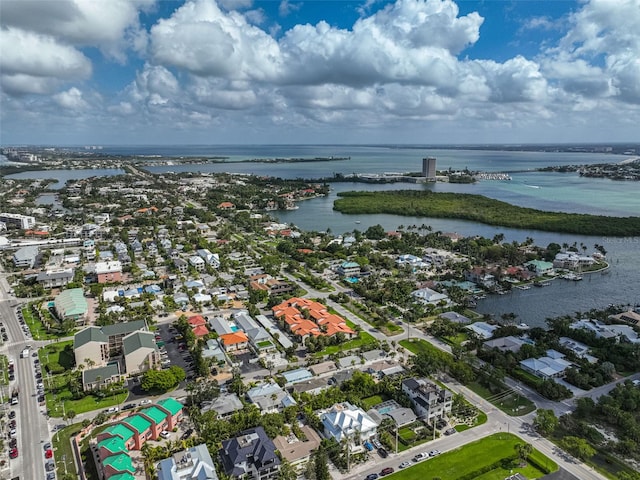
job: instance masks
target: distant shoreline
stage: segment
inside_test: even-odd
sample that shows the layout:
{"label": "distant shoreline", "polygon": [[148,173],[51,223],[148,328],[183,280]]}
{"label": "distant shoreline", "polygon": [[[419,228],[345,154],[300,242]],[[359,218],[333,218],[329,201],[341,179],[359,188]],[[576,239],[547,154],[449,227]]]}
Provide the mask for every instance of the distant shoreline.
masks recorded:
{"label": "distant shoreline", "polygon": [[594,236],[599,235],[614,237],[640,236],[640,217],[614,217],[598,215],[552,212],[521,207],[480,195],[448,193],[437,193],[428,191],[406,190],[393,191],[358,191],[342,192],[338,194],[339,198],[334,203],[334,210],[347,214],[387,214],[433,218],[447,218],[474,221],[484,224],[504,227]]}

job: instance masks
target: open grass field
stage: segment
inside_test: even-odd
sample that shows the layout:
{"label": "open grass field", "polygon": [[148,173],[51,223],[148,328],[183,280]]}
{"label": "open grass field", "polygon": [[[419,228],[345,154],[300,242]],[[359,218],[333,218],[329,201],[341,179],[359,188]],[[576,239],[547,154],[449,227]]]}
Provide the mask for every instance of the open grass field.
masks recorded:
{"label": "open grass field", "polygon": [[423,340],[411,341],[413,340],[402,340],[398,343],[411,352],[415,354],[422,352],[427,352],[427,351],[442,353],[442,351],[428,342]]}
{"label": "open grass field", "polygon": [[[507,433],[498,433],[449,452],[414,465],[407,469],[398,471],[389,477],[394,480],[423,480],[437,478],[444,480],[457,480],[467,475],[471,475],[497,462],[516,453],[515,445],[523,442],[515,436]],[[534,466],[529,464],[525,467],[520,467],[516,464],[506,463],[488,472],[480,473],[472,478],[486,480],[503,480],[508,477],[510,471],[522,473],[527,478],[538,478],[545,476],[543,472]],[[551,460],[536,451],[535,458],[550,471],[555,471],[559,467]]]}
{"label": "open grass field", "polygon": [[47,375],[45,373],[51,369],[47,366],[59,365],[66,370],[71,370],[75,365],[75,360],[72,350],[66,351],[65,348],[69,345],[73,345],[73,340],[72,340],[50,344],[40,349],[38,353],[43,370],[43,375]]}
{"label": "open grass field", "polygon": [[533,412],[536,408],[535,404],[523,396],[516,393],[494,394],[481,384],[474,382],[465,385],[486,400],[490,402],[495,406],[510,416],[521,416]]}
{"label": "open grass field", "polygon": [[339,345],[331,345],[318,352],[313,355],[317,357],[334,354],[340,351],[345,351],[359,348],[368,345],[373,345],[377,343],[377,340],[371,335],[365,332],[360,332],[359,336],[356,338]]}
{"label": "open grass field", "polygon": [[128,392],[108,396],[101,398],[92,395],[88,395],[79,399],[73,399],[71,392],[67,389],[63,389],[54,394],[50,392],[45,393],[45,397],[50,416],[53,417],[62,418],[64,414],[72,411],[78,414],[92,411],[105,409],[123,403],[128,396]]}

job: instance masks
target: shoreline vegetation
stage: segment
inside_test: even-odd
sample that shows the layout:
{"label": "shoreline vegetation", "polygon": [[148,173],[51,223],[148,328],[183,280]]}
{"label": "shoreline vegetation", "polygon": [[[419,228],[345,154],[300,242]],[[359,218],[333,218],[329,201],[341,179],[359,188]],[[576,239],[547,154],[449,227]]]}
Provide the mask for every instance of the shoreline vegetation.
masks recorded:
{"label": "shoreline vegetation", "polygon": [[508,203],[473,194],[442,193],[397,190],[372,192],[364,191],[353,191],[337,193],[339,198],[334,202],[334,210],[347,214],[391,214],[407,216],[460,219],[491,225],[513,228],[526,229],[586,235],[603,235],[621,237],[640,235],[640,217],[620,217],[544,211],[512,205]]}

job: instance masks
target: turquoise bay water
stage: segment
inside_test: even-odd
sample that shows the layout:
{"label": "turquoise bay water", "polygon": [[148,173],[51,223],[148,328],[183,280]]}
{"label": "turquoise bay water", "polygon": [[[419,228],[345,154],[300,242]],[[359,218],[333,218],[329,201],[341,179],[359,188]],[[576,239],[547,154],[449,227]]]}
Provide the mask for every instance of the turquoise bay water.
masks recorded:
{"label": "turquoise bay water", "polygon": [[[398,184],[331,183],[331,194],[326,197],[299,202],[299,210],[271,212],[282,222],[296,224],[300,229],[323,231],[329,229],[335,234],[366,230],[369,226],[379,224],[389,231],[401,226],[429,224],[436,231],[455,232],[465,235],[480,235],[490,238],[499,233],[505,235],[505,241],[523,241],[529,236],[539,245],[545,246],[549,243],[585,243],[591,252],[594,243],[605,245],[612,266],[610,275],[585,275],[583,282],[554,281],[551,286],[523,291],[519,290],[505,296],[491,296],[479,302],[478,311],[499,317],[504,313],[517,313],[519,321],[535,326],[544,326],[545,318],[597,308],[603,308],[610,304],[640,304],[640,237],[626,238],[590,237],[495,227],[467,221],[386,215],[346,215],[333,211],[333,202],[338,192],[349,190],[427,189],[436,191],[480,194],[517,205],[546,210],[621,216],[640,216],[640,185],[636,182],[620,182],[604,179],[582,178],[573,173],[535,172],[535,168],[556,165],[622,162],[626,157],[598,154],[483,151],[349,146],[179,146],[174,147],[108,147],[103,153],[130,155],[227,156],[236,163],[220,163],[199,165],[166,165],[147,168],[153,173],[180,172],[215,172],[246,173],[287,178],[310,178],[330,177],[335,174],[399,172],[420,171],[422,157],[431,156],[437,157],[438,169],[468,169],[492,172],[511,172],[512,181],[483,181],[473,185],[439,183],[426,185]],[[7,178],[56,178],[59,182],[57,189],[66,181],[103,175],[117,175],[125,172],[115,169],[96,170],[56,170],[15,174]],[[350,160],[300,163],[237,163],[240,159],[331,157],[350,157]]]}

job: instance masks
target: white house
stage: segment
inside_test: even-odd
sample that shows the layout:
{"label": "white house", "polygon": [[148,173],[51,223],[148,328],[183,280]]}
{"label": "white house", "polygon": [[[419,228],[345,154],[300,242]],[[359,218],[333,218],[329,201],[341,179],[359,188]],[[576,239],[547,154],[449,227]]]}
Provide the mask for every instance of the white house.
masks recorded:
{"label": "white house", "polygon": [[324,429],[324,435],[327,439],[334,438],[338,443],[347,437],[354,445],[358,445],[376,435],[376,431],[378,424],[363,410],[347,402],[336,404],[328,411],[320,416]]}
{"label": "white house", "polygon": [[429,288],[422,288],[411,293],[411,296],[416,300],[424,304],[428,305],[430,304],[436,306],[447,306],[451,304],[451,301],[447,295],[438,292]]}
{"label": "white house", "polygon": [[195,271],[201,272],[205,270],[206,264],[203,258],[202,258],[198,256],[192,256],[190,257],[189,258],[189,263],[197,270]]}

